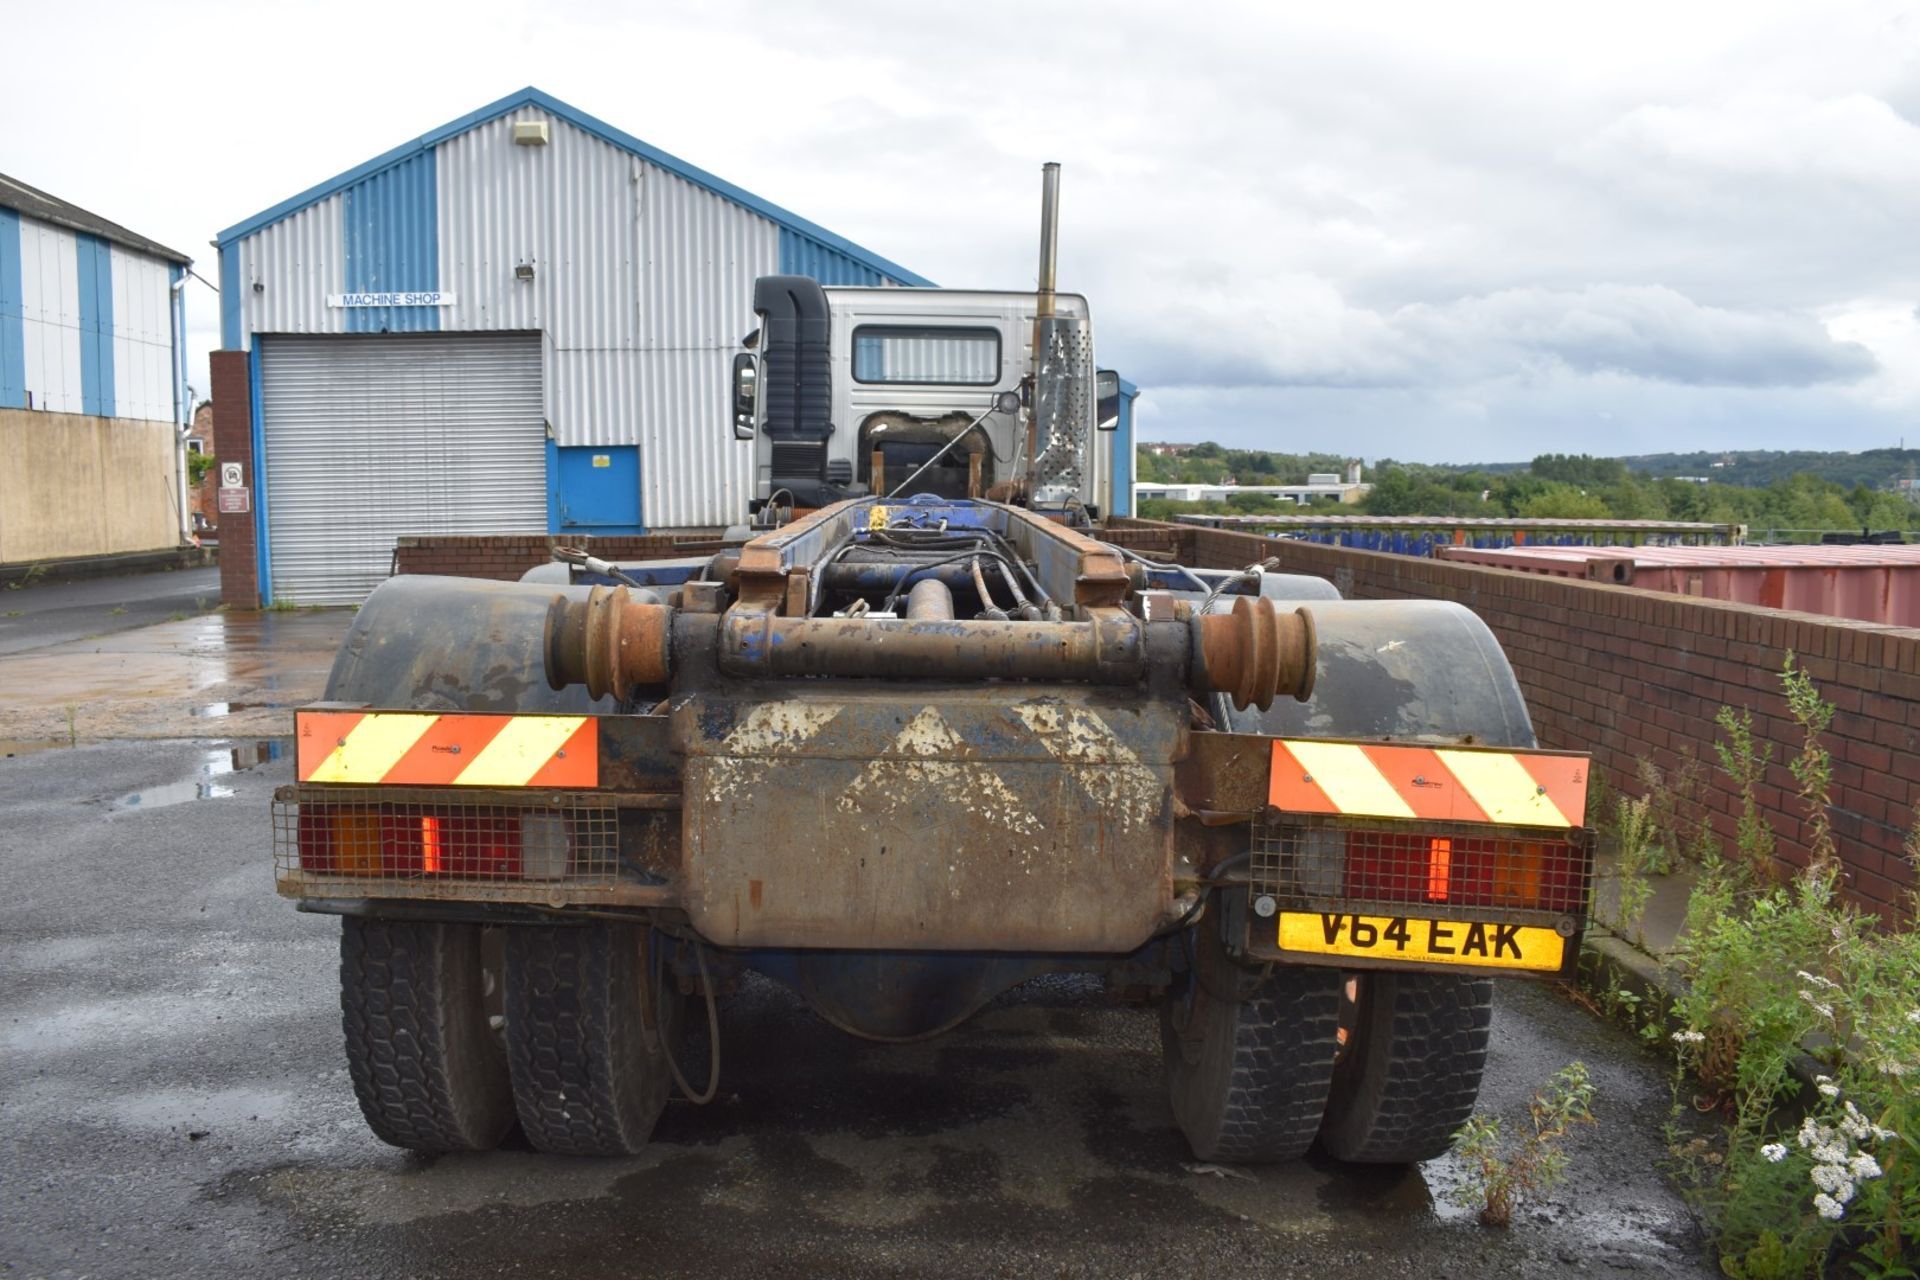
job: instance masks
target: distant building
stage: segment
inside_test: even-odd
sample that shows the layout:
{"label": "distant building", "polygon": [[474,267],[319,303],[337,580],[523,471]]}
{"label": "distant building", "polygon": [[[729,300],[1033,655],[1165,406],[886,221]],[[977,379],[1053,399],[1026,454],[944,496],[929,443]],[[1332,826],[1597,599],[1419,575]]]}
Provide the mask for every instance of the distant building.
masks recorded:
{"label": "distant building", "polygon": [[23,563],[172,548],[183,543],[186,527],[183,438],[187,407],[184,323],[181,294],[191,259],[135,232],[25,183],[0,174],[0,449],[8,459],[6,481],[0,484],[0,563]]}
{"label": "distant building", "polygon": [[744,518],[753,488],[753,449],[730,430],[729,363],[750,329],[756,277],[807,274],[827,285],[914,286],[930,282],[862,247],[531,87],[480,108],[240,221],[219,234],[223,350],[212,357],[221,463],[241,466],[252,512],[222,520],[223,598],[236,605],[356,603],[388,575],[396,537],[408,535],[621,535],[723,526]]}
{"label": "distant building", "polygon": [[[195,535],[204,535],[217,529],[218,522],[217,505],[218,476],[216,470],[210,467],[203,472],[199,485],[190,485],[189,508]],[[210,457],[214,455],[212,403],[204,400],[195,410],[186,441],[188,455],[201,455]]]}
{"label": "distant building", "polygon": [[1306,505],[1318,500],[1330,499],[1345,504],[1359,503],[1373,487],[1365,483],[1344,484],[1336,474],[1330,477],[1316,477],[1305,484],[1271,485],[1136,483],[1133,490],[1135,502],[1155,499],[1188,502],[1225,502],[1237,495],[1263,495],[1278,501]]}
{"label": "distant building", "polygon": [[1163,442],[1153,443],[1142,443],[1140,448],[1145,452],[1160,456],[1177,457],[1187,455],[1196,445],[1188,443],[1169,443]]}

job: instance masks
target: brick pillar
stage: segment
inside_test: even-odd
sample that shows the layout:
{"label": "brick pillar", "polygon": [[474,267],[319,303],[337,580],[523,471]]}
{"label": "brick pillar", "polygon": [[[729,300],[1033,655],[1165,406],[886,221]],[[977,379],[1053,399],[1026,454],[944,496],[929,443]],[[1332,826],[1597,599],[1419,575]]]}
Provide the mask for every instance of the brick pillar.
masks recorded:
{"label": "brick pillar", "polygon": [[[259,482],[255,472],[251,415],[252,404],[248,352],[221,350],[210,355],[213,411],[214,452],[220,463],[240,463],[244,484],[253,493],[252,504],[258,504]],[[222,603],[231,608],[251,610],[261,607],[257,576],[256,536],[253,514],[217,514]]]}

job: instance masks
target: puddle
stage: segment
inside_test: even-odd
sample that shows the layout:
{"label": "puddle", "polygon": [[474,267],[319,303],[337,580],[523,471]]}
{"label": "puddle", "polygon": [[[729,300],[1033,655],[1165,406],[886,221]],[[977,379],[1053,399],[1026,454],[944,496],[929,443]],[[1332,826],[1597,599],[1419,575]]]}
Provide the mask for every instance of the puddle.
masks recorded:
{"label": "puddle", "polygon": [[235,788],[216,779],[281,759],[292,749],[289,742],[279,739],[263,739],[238,744],[228,749],[210,749],[199,752],[200,762],[193,777],[127,794],[112,802],[115,809],[153,809],[202,800],[231,797]]}
{"label": "puddle", "polygon": [[212,702],[195,707],[189,708],[189,715],[195,718],[220,718],[260,707],[265,707],[270,704],[241,702]]}

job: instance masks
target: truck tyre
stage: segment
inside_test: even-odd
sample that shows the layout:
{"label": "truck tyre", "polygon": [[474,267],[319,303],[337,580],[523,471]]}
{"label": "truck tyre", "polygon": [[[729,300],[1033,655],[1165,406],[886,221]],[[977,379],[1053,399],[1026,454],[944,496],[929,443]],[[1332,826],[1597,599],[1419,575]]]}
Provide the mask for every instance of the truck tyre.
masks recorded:
{"label": "truck tyre", "polygon": [[1322,1150],[1339,1160],[1360,1163],[1409,1163],[1443,1154],[1476,1105],[1489,1042],[1493,985],[1490,979],[1398,972],[1360,974],[1348,1045],[1337,1069],[1320,1137]]}
{"label": "truck tyre", "polygon": [[481,927],[469,924],[386,921],[347,916],[342,918],[341,971],[343,1025],[350,1078],[365,1118],[377,1137],[397,1147],[435,1153],[493,1149],[505,1135],[515,1119],[504,1050],[489,1022]]}
{"label": "truck tyre", "polygon": [[682,1000],[670,974],[656,973],[649,930],[634,925],[597,924],[586,926],[525,926],[508,929],[506,949],[506,1039],[513,1098],[523,1131],[537,1149],[559,1155],[632,1155],[642,1150],[665,1106],[671,1085],[669,1046],[680,1032]]}
{"label": "truck tyre", "polygon": [[1195,955],[1187,974],[1177,977],[1162,1006],[1162,1044],[1173,1114],[1199,1160],[1267,1164],[1304,1155],[1319,1129],[1334,1070],[1344,974],[1332,969],[1274,966],[1264,975],[1243,970],[1225,955],[1212,928],[1203,926],[1192,932]]}

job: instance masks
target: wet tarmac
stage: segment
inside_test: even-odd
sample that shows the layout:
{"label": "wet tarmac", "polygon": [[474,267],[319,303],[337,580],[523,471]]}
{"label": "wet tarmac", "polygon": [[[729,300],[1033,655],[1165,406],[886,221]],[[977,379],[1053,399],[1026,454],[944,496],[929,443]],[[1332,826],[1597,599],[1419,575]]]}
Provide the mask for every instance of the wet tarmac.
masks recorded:
{"label": "wet tarmac", "polygon": [[134,738],[271,736],[290,733],[291,708],[320,697],[336,650],[354,615],[349,609],[211,614],[0,654],[0,753],[81,742]]}
{"label": "wet tarmac", "polygon": [[910,1047],[859,1043],[821,1024],[781,987],[753,981],[724,1003],[722,1100],[705,1109],[672,1103],[648,1154],[620,1162],[550,1158],[523,1149],[434,1161],[384,1148],[362,1126],[339,1053],[335,920],[300,914],[271,891],[267,800],[290,766],[252,738],[87,745],[0,757],[0,1276],[933,1276],[937,1277],[1243,1275],[1438,1277],[1597,1275],[1713,1276],[1693,1221],[1657,1171],[1668,1092],[1661,1070],[1626,1037],[1542,986],[1504,985],[1484,1104],[1518,1124],[1530,1089],[1575,1057],[1592,1069],[1600,1123],[1577,1138],[1569,1183],[1497,1233],[1448,1200],[1462,1170],[1447,1158],[1410,1171],[1356,1171],[1313,1160],[1229,1177],[1194,1170],[1165,1103],[1153,1014],[1109,1006],[1092,983],[1056,979],[1019,988],[947,1038]]}

